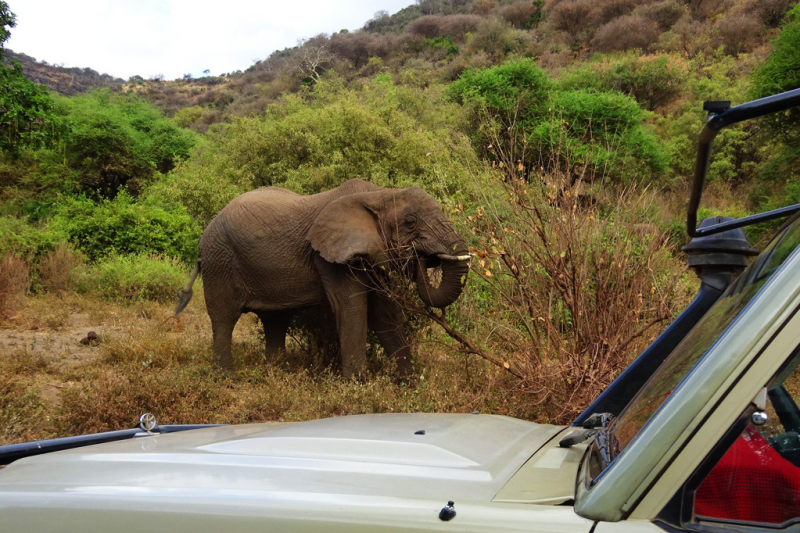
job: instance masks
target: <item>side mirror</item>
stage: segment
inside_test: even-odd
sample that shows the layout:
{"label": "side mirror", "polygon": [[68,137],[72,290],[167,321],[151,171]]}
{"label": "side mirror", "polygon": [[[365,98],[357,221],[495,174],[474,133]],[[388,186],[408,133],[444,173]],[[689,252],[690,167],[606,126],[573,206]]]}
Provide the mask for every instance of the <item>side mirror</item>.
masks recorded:
{"label": "side mirror", "polygon": [[697,215],[710,159],[712,141],[721,129],[736,123],[800,106],[800,88],[746,103],[730,108],[730,102],[704,102],[704,110],[709,111],[709,118],[700,135],[694,177],[687,215],[687,234],[692,238],[705,236],[766,221],[788,216],[800,211],[800,204],[769,211],[739,219],[735,219],[700,228],[697,227]]}

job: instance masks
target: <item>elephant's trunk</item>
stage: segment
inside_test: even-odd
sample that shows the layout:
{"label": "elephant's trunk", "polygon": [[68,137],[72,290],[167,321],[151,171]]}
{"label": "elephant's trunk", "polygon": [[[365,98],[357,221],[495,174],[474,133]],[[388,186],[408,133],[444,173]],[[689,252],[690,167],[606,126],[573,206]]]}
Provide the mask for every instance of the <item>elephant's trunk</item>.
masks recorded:
{"label": "elephant's trunk", "polygon": [[[460,295],[464,287],[469,269],[469,254],[465,251],[454,255],[440,254],[436,256],[420,257],[416,278],[417,291],[423,302],[430,307],[443,308],[453,303]],[[438,286],[432,283],[427,270],[438,265],[441,265],[441,280]],[[460,242],[462,250],[466,248],[464,244]]]}

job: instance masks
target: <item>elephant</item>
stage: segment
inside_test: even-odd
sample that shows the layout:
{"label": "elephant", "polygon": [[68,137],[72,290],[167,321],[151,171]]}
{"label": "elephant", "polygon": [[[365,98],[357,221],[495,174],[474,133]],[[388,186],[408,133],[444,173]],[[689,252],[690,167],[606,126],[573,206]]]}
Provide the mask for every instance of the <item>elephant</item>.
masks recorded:
{"label": "elephant", "polygon": [[[313,195],[302,195],[277,187],[260,188],[235,197],[209,224],[199,240],[198,259],[188,283],[180,290],[176,314],[183,310],[191,297],[191,287],[199,272],[203,275],[206,306],[212,323],[213,349],[219,367],[232,368],[231,346],[233,329],[242,313],[255,312],[263,325],[268,360],[285,347],[286,332],[295,311],[327,304],[335,318],[340,348],[342,376],[349,377],[360,374],[366,366],[366,343],[368,326],[375,332],[387,355],[395,358],[399,374],[406,376],[411,372],[411,350],[404,333],[405,316],[399,303],[374,283],[390,269],[400,270],[416,283],[416,291],[424,304],[441,309],[455,302],[465,286],[470,256],[466,245],[433,197],[416,186],[402,189],[384,188],[356,178],[336,188]],[[441,281],[437,284],[429,278],[428,269],[441,266]]]}

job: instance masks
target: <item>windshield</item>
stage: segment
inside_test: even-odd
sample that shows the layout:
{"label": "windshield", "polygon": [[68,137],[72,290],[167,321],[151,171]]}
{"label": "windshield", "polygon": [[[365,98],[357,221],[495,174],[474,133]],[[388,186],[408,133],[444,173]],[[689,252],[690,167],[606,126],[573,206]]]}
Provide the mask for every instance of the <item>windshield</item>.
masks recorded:
{"label": "windshield", "polygon": [[753,298],[772,275],[800,244],[800,221],[796,221],[782,229],[753,263],[727,290],[651,377],[614,422],[610,425],[609,454],[612,459],[625,448],[709,349]]}

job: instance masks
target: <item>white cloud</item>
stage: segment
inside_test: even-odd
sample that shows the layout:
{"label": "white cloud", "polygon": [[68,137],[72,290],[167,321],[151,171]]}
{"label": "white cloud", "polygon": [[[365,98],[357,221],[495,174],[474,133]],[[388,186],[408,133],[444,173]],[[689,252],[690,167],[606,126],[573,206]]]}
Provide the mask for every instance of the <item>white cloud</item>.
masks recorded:
{"label": "white cloud", "polygon": [[75,2],[60,0],[9,0],[9,8],[17,17],[17,26],[11,30],[11,39],[5,44],[8,48],[54,64],[63,64],[69,67],[86,67],[126,79],[133,75],[149,77],[160,73],[171,79],[190,73],[198,77],[206,68],[215,74],[247,69],[255,60],[267,58],[273,51],[296,45],[299,39],[346,29],[358,29],[380,9],[393,13],[411,4],[413,0],[338,0],[332,3],[321,0],[259,1],[233,0],[212,2],[208,0],[82,0]]}

